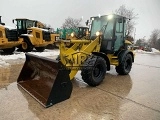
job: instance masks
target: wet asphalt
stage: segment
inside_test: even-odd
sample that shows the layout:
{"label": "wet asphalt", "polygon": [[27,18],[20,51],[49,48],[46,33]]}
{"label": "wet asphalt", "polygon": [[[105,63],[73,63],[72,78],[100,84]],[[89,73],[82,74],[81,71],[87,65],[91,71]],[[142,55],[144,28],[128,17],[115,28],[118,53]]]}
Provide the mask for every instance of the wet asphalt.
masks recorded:
{"label": "wet asphalt", "polygon": [[114,66],[111,66],[111,71],[107,72],[104,80],[99,86],[95,87],[91,87],[84,83],[80,76],[80,72],[76,75],[75,80],[72,81],[73,85],[73,90],[70,99],[64,101],[54,105],[46,109],[21,88],[17,85],[16,81],[20,72],[24,62],[23,60],[17,61],[6,61],[11,64],[6,67],[0,67],[0,120],[160,120],[160,58],[160,54],[156,54],[136,53],[135,60],[133,64],[132,69],[129,75],[122,76],[117,74]]}

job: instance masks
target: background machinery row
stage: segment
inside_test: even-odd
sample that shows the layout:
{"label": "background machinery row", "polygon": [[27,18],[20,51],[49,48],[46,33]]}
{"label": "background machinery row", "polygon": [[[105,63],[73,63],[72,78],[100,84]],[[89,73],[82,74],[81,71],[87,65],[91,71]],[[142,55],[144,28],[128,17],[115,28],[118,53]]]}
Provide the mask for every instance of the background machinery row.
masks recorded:
{"label": "background machinery row", "polygon": [[21,51],[25,52],[29,52],[33,50],[34,47],[37,51],[42,52],[48,44],[53,44],[57,37],[58,39],[59,35],[55,33],[50,32],[48,28],[46,28],[44,24],[36,20],[32,20],[23,18],[18,18],[13,20],[13,23],[16,24],[16,28],[12,28],[5,25],[5,23],[2,23],[1,19],[1,15],[0,18],[0,49],[4,51],[2,52],[9,53],[13,53],[16,47]]}
{"label": "background machinery row", "polygon": [[[72,29],[57,29],[57,31],[53,32],[50,31],[50,28],[47,28],[46,25],[41,22],[36,20],[32,20],[24,18],[18,18],[13,20],[13,23],[16,24],[16,28],[12,28],[8,26],[7,27],[4,22],[3,24],[1,20],[1,15],[0,18],[0,50],[3,50],[4,53],[12,53],[14,52],[16,47],[17,47],[19,51],[27,52],[31,52],[33,49],[34,47],[38,52],[42,52],[48,45],[52,45],[55,43],[56,39],[67,39],[65,40],[74,39],[81,39],[85,36],[86,38],[89,32],[89,28],[87,27],[80,27]],[[68,45],[66,42],[66,46],[67,46],[74,45],[69,43],[68,42]],[[71,37],[71,33],[72,35],[74,32],[74,37]]]}

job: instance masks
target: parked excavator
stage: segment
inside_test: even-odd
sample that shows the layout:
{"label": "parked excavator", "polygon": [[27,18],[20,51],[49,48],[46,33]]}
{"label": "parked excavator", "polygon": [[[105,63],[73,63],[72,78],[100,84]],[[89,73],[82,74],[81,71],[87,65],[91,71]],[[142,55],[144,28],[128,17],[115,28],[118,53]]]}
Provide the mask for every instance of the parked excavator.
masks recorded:
{"label": "parked excavator", "polygon": [[[86,23],[89,25],[90,33],[89,39],[63,40],[62,39],[58,40],[60,53],[60,60],[55,60],[26,53],[26,60],[23,67],[17,80],[18,85],[22,87],[26,91],[33,97],[41,104],[45,107],[49,107],[55,104],[70,98],[72,91],[73,86],[71,81],[75,76],[80,69],[81,71],[81,75],[84,82],[91,86],[95,87],[102,83],[107,71],[111,70],[110,65],[114,65],[116,70],[118,74],[123,75],[127,75],[131,71],[132,65],[134,61],[134,54],[132,50],[128,49],[126,43],[129,44],[129,41],[126,40],[126,22],[129,20],[125,17],[113,14],[112,15],[108,15],[91,17]],[[74,45],[69,48],[66,48],[65,45],[66,42],[74,43]]]}
{"label": "parked excavator", "polygon": [[2,23],[1,19],[1,15],[0,17],[0,49],[3,50],[4,53],[11,54],[15,51],[15,47],[19,46],[20,45],[21,45],[23,40],[22,39],[18,39],[17,31],[16,29],[5,25],[5,23]]}
{"label": "parked excavator", "polygon": [[29,52],[33,50],[34,47],[37,51],[41,52],[44,51],[45,47],[50,44],[53,44],[55,41],[58,36],[59,38],[59,35],[51,32],[50,33],[49,28],[47,28],[46,29],[45,24],[44,24],[36,20],[32,20],[24,18],[18,18],[13,20],[13,23],[16,23],[18,35],[19,39],[23,39],[23,43],[18,47],[20,50],[20,51]]}

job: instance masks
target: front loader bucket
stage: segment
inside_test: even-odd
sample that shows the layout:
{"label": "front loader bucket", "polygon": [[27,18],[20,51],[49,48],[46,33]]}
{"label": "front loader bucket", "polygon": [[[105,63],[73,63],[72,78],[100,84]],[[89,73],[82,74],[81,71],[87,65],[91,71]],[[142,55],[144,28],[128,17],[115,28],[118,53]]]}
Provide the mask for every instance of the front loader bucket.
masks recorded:
{"label": "front loader bucket", "polygon": [[45,107],[48,107],[54,104],[58,103],[67,99],[70,97],[72,90],[72,84],[69,77],[70,70],[67,70],[63,64],[59,61],[57,61],[50,59],[26,53],[26,60],[19,76],[17,82],[19,86],[20,86],[33,97],[40,103]]}

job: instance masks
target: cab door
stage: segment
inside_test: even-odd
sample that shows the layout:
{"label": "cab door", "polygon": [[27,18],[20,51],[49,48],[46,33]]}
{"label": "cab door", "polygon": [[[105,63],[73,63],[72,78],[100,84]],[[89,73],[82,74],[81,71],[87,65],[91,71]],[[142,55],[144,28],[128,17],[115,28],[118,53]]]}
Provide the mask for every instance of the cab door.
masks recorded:
{"label": "cab door", "polygon": [[114,45],[114,51],[118,51],[122,46],[123,48],[124,42],[124,36],[125,38],[124,33],[124,22],[123,18],[117,18],[116,21],[115,35],[116,39]]}
{"label": "cab door", "polygon": [[115,31],[114,33],[115,29],[115,19],[109,21],[107,21],[109,22],[105,25],[103,35],[101,47],[101,52],[103,52],[107,54],[108,53],[113,53],[114,51],[114,43],[116,39],[115,36]]}
{"label": "cab door", "polygon": [[26,22],[25,18],[24,20],[22,19],[18,19],[17,22],[17,26],[18,36],[20,36],[22,34],[27,34]]}

